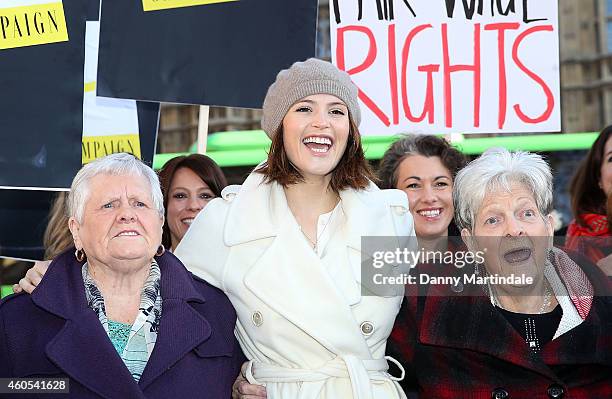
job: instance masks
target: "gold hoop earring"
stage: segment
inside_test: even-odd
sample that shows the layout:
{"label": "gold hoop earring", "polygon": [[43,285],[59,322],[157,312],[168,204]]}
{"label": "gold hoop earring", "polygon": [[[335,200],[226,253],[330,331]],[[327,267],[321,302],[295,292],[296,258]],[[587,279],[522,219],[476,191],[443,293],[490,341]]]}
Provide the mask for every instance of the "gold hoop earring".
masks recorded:
{"label": "gold hoop earring", "polygon": [[75,257],[78,262],[82,262],[86,259],[86,255],[83,249],[76,249],[75,253]]}
{"label": "gold hoop earring", "polygon": [[160,244],[155,255],[158,257],[162,256],[165,252],[165,248],[163,244]]}

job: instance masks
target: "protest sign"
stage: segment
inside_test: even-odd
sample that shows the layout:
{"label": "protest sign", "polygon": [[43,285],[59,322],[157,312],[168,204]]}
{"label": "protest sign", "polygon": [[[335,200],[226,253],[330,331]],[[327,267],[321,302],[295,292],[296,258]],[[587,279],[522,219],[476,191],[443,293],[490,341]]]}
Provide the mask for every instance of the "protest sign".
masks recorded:
{"label": "protest sign", "polygon": [[[0,257],[31,260],[43,259],[43,235],[48,223],[50,205],[57,192],[41,190],[51,188],[55,190],[67,189],[81,164],[112,152],[126,150],[138,156],[148,165],[152,165],[155,147],[160,104],[155,103],[99,98],[95,97],[95,84],[98,40],[97,31],[99,3],[91,0],[87,3],[87,19],[92,20],[85,22],[84,13],[81,23],[83,27],[87,26],[85,35],[87,44],[81,41],[80,53],[85,49],[85,60],[74,59],[74,63],[62,62],[68,72],[73,71],[73,76],[61,75],[65,80],[71,80],[74,98],[79,99],[84,94],[84,98],[79,105],[70,102],[75,108],[68,110],[63,107],[61,118],[67,118],[81,115],[83,120],[76,132],[68,136],[54,130],[41,130],[25,132],[17,132],[13,135],[6,135],[6,157],[0,159],[5,162],[0,177],[10,182],[13,187],[23,188],[22,180],[24,176],[32,181],[31,187],[37,190],[11,189],[7,187],[0,191]],[[24,155],[20,151],[29,151],[29,145],[52,140],[48,135],[52,136],[56,157],[32,172],[22,159]],[[66,182],[57,187],[50,187],[48,183],[54,174],[61,174]],[[16,59],[13,64],[16,72],[24,73],[16,63],[31,59],[13,52]],[[21,121],[15,120],[15,126],[27,125],[30,121],[25,116],[30,109],[24,108]],[[64,169],[67,159],[77,160],[73,169]],[[50,78],[45,89],[52,91],[57,83]],[[46,106],[53,107],[54,103],[40,106],[36,112],[44,114]],[[54,120],[51,114],[46,122],[52,128]],[[13,145],[13,141],[23,139],[22,146]],[[42,81],[48,71],[43,69],[40,73]],[[12,116],[0,111],[3,119]],[[27,77],[15,74],[20,79],[27,82]],[[35,94],[47,96],[43,89]],[[0,67],[8,61],[0,58]],[[41,51],[43,47],[39,46],[31,52]],[[120,140],[131,140],[126,145]],[[50,64],[56,69],[60,65]],[[28,71],[26,64],[23,70]],[[73,140],[68,143],[67,137]]]}
{"label": "protest sign", "polygon": [[[2,131],[0,138],[0,187],[14,187],[59,189],[69,187],[72,178],[81,165],[81,141],[82,127],[84,34],[86,11],[85,2],[78,0],[49,1],[46,5],[37,0],[0,1],[0,43],[11,42],[10,47],[2,43],[0,51],[0,85],[3,94],[0,98],[0,124]],[[27,7],[17,12],[16,5]],[[38,7],[33,15],[30,7]]]}
{"label": "protest sign", "polygon": [[363,117],[360,130],[365,134],[472,132],[488,133],[558,131],[560,126],[558,5],[556,0],[462,0],[418,1],[410,0],[330,0],[330,19],[333,62],[348,73],[359,88]]}
{"label": "protest sign", "polygon": [[85,54],[85,68],[84,72],[85,86],[83,113],[84,113],[82,163],[87,163],[102,156],[118,152],[129,152],[140,158],[140,145],[138,133],[138,118],[136,106],[136,101],[98,98],[95,92],[97,68],[99,32],[99,21],[87,21],[86,25]]}
{"label": "protest sign", "polygon": [[[261,107],[267,88],[275,79],[277,73],[294,62],[314,56],[315,50],[317,0],[246,0],[223,2],[167,0],[154,2],[144,1],[104,0],[102,6],[97,96],[155,101],[255,108]],[[145,12],[145,5],[155,3],[173,7]]]}
{"label": "protest sign", "polygon": [[156,142],[159,117],[159,104],[150,102],[139,102],[131,100],[104,98],[96,96],[99,38],[100,25],[99,18],[100,0],[89,0],[89,4],[86,27],[84,76],[85,81],[84,88],[82,162],[84,164],[101,157],[118,152],[128,152],[133,154],[149,165],[152,165]]}
{"label": "protest sign", "polygon": [[[159,108],[158,103],[138,103],[134,101],[99,98],[95,95],[99,22],[85,19],[98,19],[99,3],[95,1],[81,2],[66,0],[54,3],[46,3],[39,0],[9,1],[0,3],[0,77],[4,95],[0,99],[0,121],[4,131],[0,138],[0,188],[16,188],[42,190],[64,190],[68,188],[76,172],[82,164],[101,156],[120,151],[132,152],[151,165],[155,148]],[[71,40],[44,42],[40,40],[34,44],[26,36],[41,32],[41,37],[50,30],[54,31],[65,32]],[[5,36],[13,41],[10,49],[3,41]],[[30,18],[28,13],[31,7],[37,7]]]}
{"label": "protest sign", "polygon": [[0,50],[4,49],[22,47],[68,41],[68,33],[62,0],[3,0],[0,4]]}

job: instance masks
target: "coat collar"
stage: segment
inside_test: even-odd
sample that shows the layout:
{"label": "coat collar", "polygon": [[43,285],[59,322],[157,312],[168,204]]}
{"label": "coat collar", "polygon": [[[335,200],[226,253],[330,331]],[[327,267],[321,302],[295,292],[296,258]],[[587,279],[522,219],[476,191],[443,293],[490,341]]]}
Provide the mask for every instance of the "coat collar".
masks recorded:
{"label": "coat collar", "polygon": [[94,312],[87,305],[81,273],[81,264],[74,259],[73,250],[69,250],[54,260],[44,278],[32,295],[32,299],[36,305],[66,320],[64,327],[50,341],[46,348],[47,355],[57,366],[81,384],[105,398],[129,397],[134,398],[145,398],[141,391],[184,355],[211,337],[211,326],[205,318],[195,311],[189,302],[202,303],[206,300],[196,289],[190,275],[172,254],[164,254],[158,261],[161,271],[162,318],[157,342],[141,378],[139,388],[120,358]]}
{"label": "coat collar", "polygon": [[[224,197],[234,197],[228,213],[226,226],[224,230],[224,241],[227,246],[233,246],[255,240],[277,236],[286,218],[292,217],[283,188],[277,182],[265,183],[263,174],[252,172],[241,187],[235,186],[224,192]],[[397,190],[381,190],[371,182],[365,190],[357,190],[347,189],[340,192],[342,208],[347,220],[347,245],[351,248],[361,251],[361,238],[367,236],[395,236],[394,222],[390,213],[390,208],[396,208],[399,215],[408,212],[407,200],[404,193]],[[386,207],[380,205],[381,201],[385,203]]]}
{"label": "coat collar", "polygon": [[230,247],[251,241],[271,237],[278,235],[281,222],[290,211],[287,205],[285,194],[281,186],[275,183],[264,183],[264,176],[253,171],[241,186],[231,186],[223,191],[223,197],[232,201],[232,205],[229,209],[224,234],[225,244]]}
{"label": "coat collar", "polygon": [[[37,288],[32,294],[32,299],[37,305],[54,314],[66,319],[73,318],[89,308],[87,304],[81,272],[81,265],[74,257],[74,247],[59,255],[51,264],[47,273]],[[162,299],[177,299],[192,302],[205,302],[205,298],[194,286],[192,276],[173,254],[167,252],[162,256],[156,259],[162,272],[161,281]]]}

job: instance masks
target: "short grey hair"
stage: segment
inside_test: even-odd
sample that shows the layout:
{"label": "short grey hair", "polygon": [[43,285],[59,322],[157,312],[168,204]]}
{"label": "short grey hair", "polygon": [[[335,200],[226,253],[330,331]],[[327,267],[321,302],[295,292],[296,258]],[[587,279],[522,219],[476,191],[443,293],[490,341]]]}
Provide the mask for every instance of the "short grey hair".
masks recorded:
{"label": "short grey hair", "polygon": [[73,217],[80,223],[82,223],[85,205],[89,196],[90,179],[100,174],[113,175],[128,175],[144,177],[148,182],[151,189],[152,199],[154,206],[162,218],[164,215],[164,207],[163,196],[157,174],[148,166],[131,154],[125,153],[116,153],[95,160],[82,167],[78,172],[72,182],[71,189],[68,199],[68,216]]}
{"label": "short grey hair", "polygon": [[471,162],[457,174],[454,185],[453,199],[455,210],[455,220],[460,230],[464,228],[473,231],[476,215],[480,208],[486,193],[503,189],[510,192],[512,183],[520,183],[531,192],[539,211],[543,216],[548,215],[552,211],[553,193],[552,173],[548,164],[540,155],[522,151],[511,152],[503,148],[492,148],[483,153],[480,157]]}

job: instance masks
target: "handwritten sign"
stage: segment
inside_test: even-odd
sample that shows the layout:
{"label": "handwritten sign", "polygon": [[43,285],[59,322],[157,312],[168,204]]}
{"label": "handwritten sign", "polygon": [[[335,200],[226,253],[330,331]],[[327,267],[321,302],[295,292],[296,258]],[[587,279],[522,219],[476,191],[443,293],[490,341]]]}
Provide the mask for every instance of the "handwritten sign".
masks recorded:
{"label": "handwritten sign", "polygon": [[333,62],[341,69],[346,70],[359,88],[363,119],[360,130],[365,134],[472,132],[487,133],[553,131],[560,130],[559,60],[558,29],[558,5],[556,0],[444,0],[433,1],[397,0],[330,0],[330,19]]}

